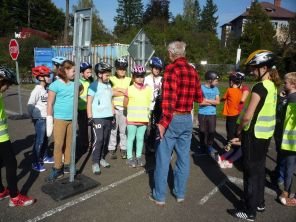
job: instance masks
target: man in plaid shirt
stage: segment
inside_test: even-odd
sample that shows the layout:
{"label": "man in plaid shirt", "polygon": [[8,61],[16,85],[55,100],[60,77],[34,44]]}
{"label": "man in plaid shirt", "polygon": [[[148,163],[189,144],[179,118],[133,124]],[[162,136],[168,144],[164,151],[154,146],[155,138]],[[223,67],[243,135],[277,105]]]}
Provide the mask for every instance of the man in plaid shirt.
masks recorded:
{"label": "man in plaid shirt", "polygon": [[189,173],[190,165],[189,152],[191,141],[193,124],[192,123],[191,111],[193,107],[193,102],[201,103],[203,99],[200,81],[198,74],[192,66],[187,61],[185,57],[185,52],[186,44],[181,41],[174,41],[169,44],[168,49],[168,53],[171,64],[166,67],[164,75],[162,102],[162,117],[158,125],[160,140],[159,144],[156,150],[156,168],[154,173],[155,187],[150,198],[155,204],[162,206],[165,204],[165,199],[167,187],[167,177],[171,158],[171,154],[174,148],[177,155],[176,165],[174,171],[174,187],[173,192],[176,198],[177,202],[183,202],[185,197],[185,191]]}

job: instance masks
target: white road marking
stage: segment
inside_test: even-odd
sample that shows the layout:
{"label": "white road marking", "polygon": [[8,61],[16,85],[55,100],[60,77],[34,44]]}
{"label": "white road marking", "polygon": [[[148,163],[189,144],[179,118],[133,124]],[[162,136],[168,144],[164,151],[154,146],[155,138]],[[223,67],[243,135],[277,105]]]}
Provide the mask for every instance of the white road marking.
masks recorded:
{"label": "white road marking", "polygon": [[78,204],[87,200],[99,194],[109,190],[118,186],[128,181],[145,173],[146,171],[144,170],[142,170],[138,172],[120,180],[109,185],[98,189],[90,193],[88,193],[78,198],[64,204],[58,207],[48,211],[39,216],[36,217],[32,219],[27,220],[27,222],[36,222],[44,219],[53,215],[61,212],[68,208]]}
{"label": "white road marking", "polygon": [[12,111],[5,109],[6,114],[13,115],[18,115],[20,113]]}
{"label": "white road marking", "polygon": [[[199,204],[202,205],[206,203],[210,198],[218,192],[221,187],[225,185],[225,184],[228,180],[233,183],[237,185],[243,185],[243,179],[238,178],[230,176],[227,177],[227,178],[223,180],[220,184],[213,189],[200,200]],[[269,188],[265,187],[265,193],[266,193],[275,197],[277,196],[277,193]]]}

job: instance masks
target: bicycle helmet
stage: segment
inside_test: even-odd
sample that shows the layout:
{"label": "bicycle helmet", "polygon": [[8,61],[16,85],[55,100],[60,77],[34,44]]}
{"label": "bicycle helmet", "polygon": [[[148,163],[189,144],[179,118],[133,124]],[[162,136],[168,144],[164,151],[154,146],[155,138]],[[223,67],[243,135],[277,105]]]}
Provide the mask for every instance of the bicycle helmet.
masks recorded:
{"label": "bicycle helmet", "polygon": [[151,68],[157,68],[161,70],[163,69],[163,64],[161,59],[157,57],[153,57],[151,58],[149,63],[150,63]]}
{"label": "bicycle helmet", "polygon": [[95,67],[95,73],[98,74],[98,73],[111,72],[112,66],[109,64],[105,62],[100,62],[96,64]]}
{"label": "bicycle helmet", "polygon": [[49,68],[45,66],[37,66],[33,68],[32,69],[32,74],[34,77],[43,76],[50,76],[51,71],[50,68]]}
{"label": "bicycle helmet", "polygon": [[144,66],[140,65],[136,65],[132,68],[131,72],[132,70],[132,75],[135,77],[145,77],[146,71]]}
{"label": "bicycle helmet", "polygon": [[18,85],[16,73],[10,69],[3,66],[0,66],[0,77],[1,77],[8,81],[12,84]]}
{"label": "bicycle helmet", "polygon": [[127,69],[128,65],[128,61],[124,58],[118,58],[120,59],[116,59],[115,62],[115,67],[116,69],[120,68]]}
{"label": "bicycle helmet", "polygon": [[93,68],[92,67],[92,65],[90,63],[86,62],[82,62],[80,65],[80,71],[82,74],[85,70]]}
{"label": "bicycle helmet", "polygon": [[61,65],[66,59],[67,61],[67,58],[62,56],[57,56],[53,58],[52,59],[52,63],[57,66]]}
{"label": "bicycle helmet", "polygon": [[211,80],[212,81],[216,79],[219,79],[219,76],[217,72],[213,71],[209,70],[211,71],[207,71],[205,74],[205,80]]}
{"label": "bicycle helmet", "polygon": [[231,81],[236,84],[239,84],[240,85],[244,79],[244,75],[245,77],[244,73],[236,72],[234,72],[230,74],[229,77],[229,81]]}
{"label": "bicycle helmet", "polygon": [[269,68],[271,68],[275,63],[275,56],[273,52],[266,50],[256,50],[248,56],[247,60],[245,61],[245,65],[247,66],[251,66],[256,68],[260,68],[261,67],[266,66]]}

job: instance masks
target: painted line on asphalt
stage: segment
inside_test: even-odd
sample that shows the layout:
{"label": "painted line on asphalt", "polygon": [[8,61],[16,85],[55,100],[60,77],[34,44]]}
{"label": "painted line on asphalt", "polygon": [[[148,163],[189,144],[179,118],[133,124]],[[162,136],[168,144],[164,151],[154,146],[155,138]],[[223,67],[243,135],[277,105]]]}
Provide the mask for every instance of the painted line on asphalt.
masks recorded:
{"label": "painted line on asphalt", "polygon": [[5,109],[6,114],[13,115],[19,115],[19,113],[17,112],[12,111]]}
{"label": "painted line on asphalt", "polygon": [[109,190],[116,187],[133,179],[139,176],[140,176],[146,172],[145,170],[142,170],[138,172],[111,184],[96,190],[90,193],[88,193],[78,198],[64,204],[56,208],[50,210],[44,213],[43,214],[32,219],[27,220],[27,222],[36,222],[42,220],[46,218],[54,215],[61,212],[70,207],[74,206],[91,198],[99,194]]}
{"label": "painted line on asphalt", "polygon": [[[230,176],[229,176],[223,180],[220,184],[213,189],[201,199],[199,203],[200,205],[204,205],[211,197],[217,193],[222,186],[226,185],[226,182],[229,181],[237,185],[243,185],[243,179],[238,178]],[[277,193],[269,188],[265,187],[265,193],[266,193],[274,197],[277,197]]]}

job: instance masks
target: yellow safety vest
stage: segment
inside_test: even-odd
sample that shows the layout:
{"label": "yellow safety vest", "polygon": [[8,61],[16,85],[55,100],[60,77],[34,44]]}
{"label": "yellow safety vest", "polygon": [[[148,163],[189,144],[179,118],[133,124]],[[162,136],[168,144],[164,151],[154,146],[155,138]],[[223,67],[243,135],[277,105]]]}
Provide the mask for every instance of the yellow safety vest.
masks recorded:
{"label": "yellow safety vest", "polygon": [[79,97],[78,102],[78,110],[86,110],[87,104],[87,94],[90,83],[89,81],[84,79],[85,78],[80,78],[79,80],[83,87],[83,90]]}
{"label": "yellow safety vest", "polygon": [[8,128],[6,115],[5,113],[3,101],[2,94],[0,94],[0,142],[5,142],[9,140]]}
{"label": "yellow safety vest", "polygon": [[152,88],[148,86],[142,89],[138,89],[133,85],[128,87],[128,97],[129,99],[127,109],[127,121],[130,122],[145,122],[145,123],[149,122],[149,114],[150,112],[149,107],[151,102],[152,92]]}
{"label": "yellow safety vest", "polygon": [[[271,138],[274,132],[276,120],[276,108],[277,94],[277,90],[274,84],[271,80],[265,80],[261,82],[263,83],[263,85],[267,90],[267,95],[264,104],[257,117],[257,119],[254,128],[254,133],[256,138],[264,139],[268,139]],[[243,128],[246,132],[249,128],[251,121],[250,119],[249,124],[248,124]]]}
{"label": "yellow safety vest", "polygon": [[292,151],[296,152],[296,103],[289,103],[287,107],[286,115],[285,117],[283,135],[282,140],[281,149],[285,150]]}
{"label": "yellow safety vest", "polygon": [[[110,79],[110,80],[112,83],[112,88],[117,88],[126,89],[130,86],[131,80],[131,78],[130,77],[118,78],[116,76],[112,76]],[[113,102],[115,106],[123,106],[123,104],[124,96],[116,96],[114,97],[113,98]]]}

